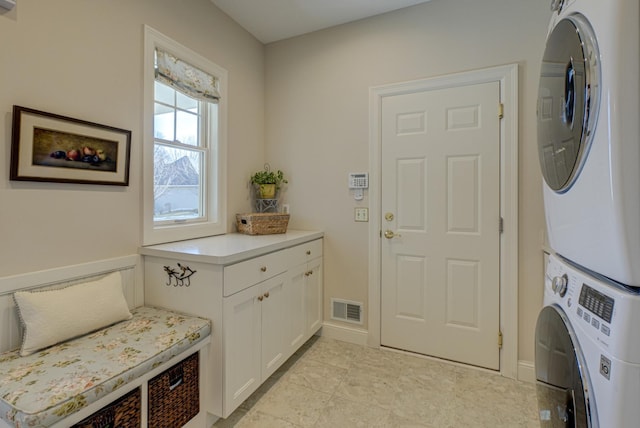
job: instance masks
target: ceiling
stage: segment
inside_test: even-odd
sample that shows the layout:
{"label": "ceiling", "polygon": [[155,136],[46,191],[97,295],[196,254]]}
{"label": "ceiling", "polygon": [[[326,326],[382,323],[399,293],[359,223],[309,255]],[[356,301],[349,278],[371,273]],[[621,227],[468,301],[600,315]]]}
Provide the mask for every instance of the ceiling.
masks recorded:
{"label": "ceiling", "polygon": [[431,0],[210,0],[218,7],[263,43],[268,43],[372,16],[426,2]]}

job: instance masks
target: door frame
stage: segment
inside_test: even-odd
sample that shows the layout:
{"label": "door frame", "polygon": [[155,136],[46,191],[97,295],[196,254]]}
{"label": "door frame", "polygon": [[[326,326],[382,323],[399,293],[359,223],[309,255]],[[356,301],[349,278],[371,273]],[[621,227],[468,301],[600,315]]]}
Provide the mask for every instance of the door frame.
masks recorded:
{"label": "door frame", "polygon": [[369,177],[370,220],[369,227],[368,337],[367,344],[372,347],[381,347],[381,313],[381,211],[381,127],[382,101],[384,97],[491,82],[500,82],[500,101],[503,106],[503,118],[500,122],[500,214],[503,219],[503,232],[500,237],[500,328],[503,338],[503,344],[500,354],[500,373],[506,377],[517,379],[518,369],[518,64],[500,66],[393,84],[371,87],[369,91]]}

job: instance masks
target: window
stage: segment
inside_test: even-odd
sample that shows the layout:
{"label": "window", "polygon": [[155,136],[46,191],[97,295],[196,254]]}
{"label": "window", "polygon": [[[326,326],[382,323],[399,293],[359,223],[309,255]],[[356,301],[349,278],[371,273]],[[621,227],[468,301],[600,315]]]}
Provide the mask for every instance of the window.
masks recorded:
{"label": "window", "polygon": [[156,80],[154,88],[154,224],[159,225],[175,222],[202,221],[217,213],[208,213],[205,207],[205,194],[209,168],[207,163],[210,156],[209,151],[207,127],[202,125],[209,123],[214,131],[217,126],[217,106],[190,97]]}
{"label": "window", "polygon": [[208,236],[225,233],[225,145],[224,130],[226,103],[223,96],[226,88],[226,71],[202,57],[150,28],[145,26],[145,107],[143,213],[144,245]]}

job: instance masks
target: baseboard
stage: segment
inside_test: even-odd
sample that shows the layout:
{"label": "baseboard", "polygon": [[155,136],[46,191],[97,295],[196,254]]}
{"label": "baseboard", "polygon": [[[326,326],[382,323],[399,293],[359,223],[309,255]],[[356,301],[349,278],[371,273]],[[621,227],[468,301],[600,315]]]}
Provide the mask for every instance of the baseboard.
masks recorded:
{"label": "baseboard", "polygon": [[535,383],[536,379],[535,372],[534,363],[530,361],[526,361],[520,360],[518,363],[518,372],[517,376],[520,381]]}
{"label": "baseboard", "polygon": [[325,322],[318,334],[323,337],[325,337],[350,343],[367,346],[368,330],[354,328]]}

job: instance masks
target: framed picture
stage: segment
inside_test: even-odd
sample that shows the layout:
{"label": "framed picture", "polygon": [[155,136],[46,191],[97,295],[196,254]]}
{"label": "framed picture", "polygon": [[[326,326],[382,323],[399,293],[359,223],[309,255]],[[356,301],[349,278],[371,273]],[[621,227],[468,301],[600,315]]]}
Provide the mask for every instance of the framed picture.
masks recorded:
{"label": "framed picture", "polygon": [[127,186],[129,182],[129,172],[131,131],[13,105],[12,141],[10,179],[21,181],[40,181],[70,183],[80,183]]}

